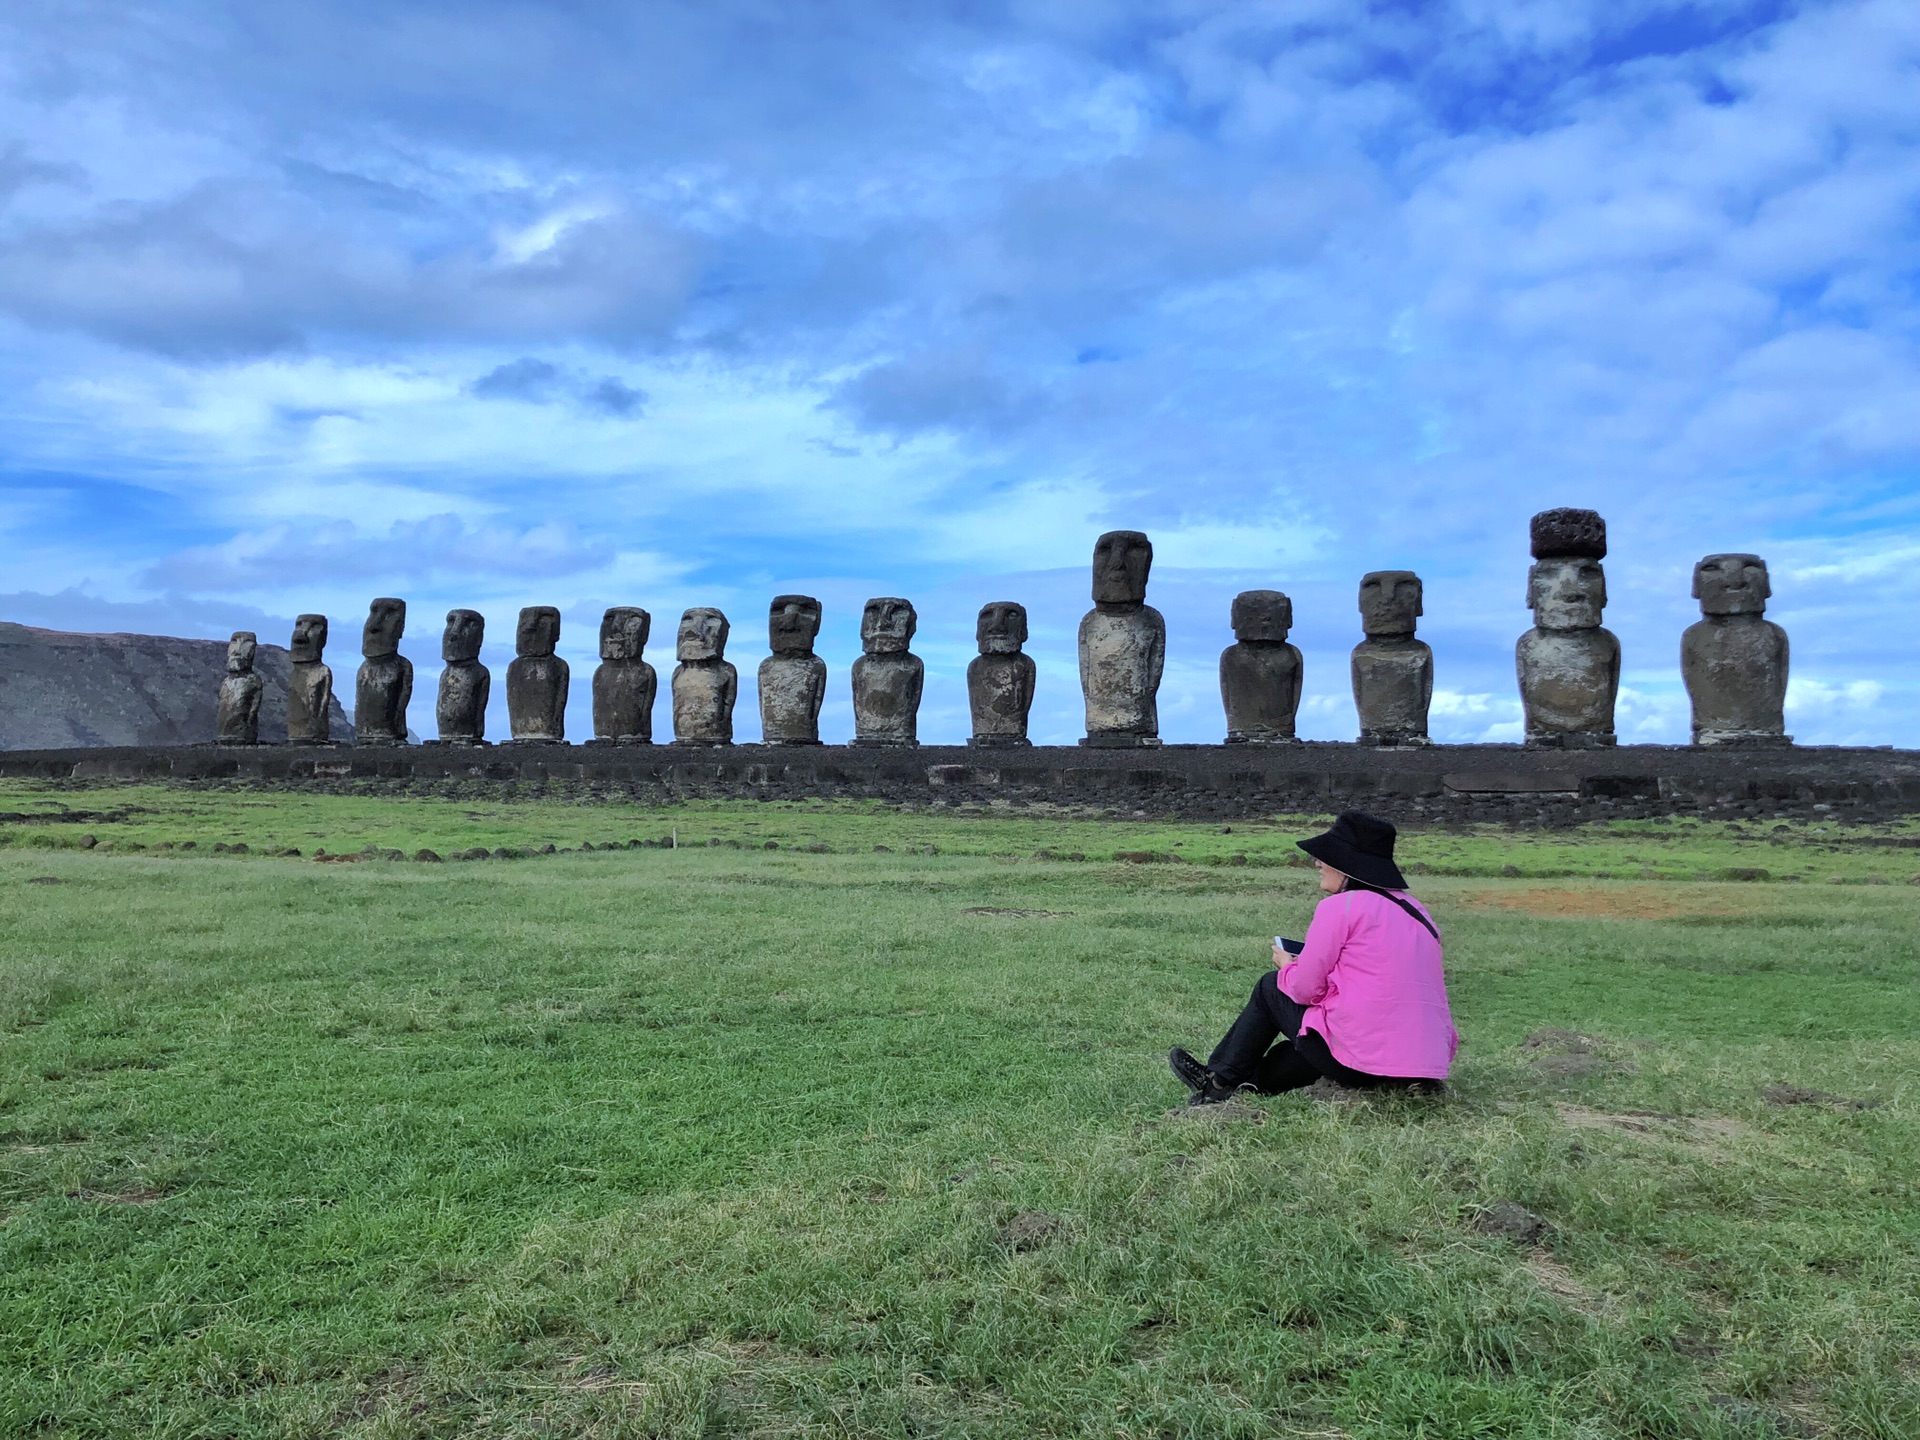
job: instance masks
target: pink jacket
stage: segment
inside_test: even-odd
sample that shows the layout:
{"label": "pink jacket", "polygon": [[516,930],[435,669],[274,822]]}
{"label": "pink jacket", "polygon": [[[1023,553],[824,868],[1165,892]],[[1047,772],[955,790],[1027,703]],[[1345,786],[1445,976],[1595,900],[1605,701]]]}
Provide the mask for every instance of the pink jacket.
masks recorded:
{"label": "pink jacket", "polygon": [[[1320,1033],[1335,1059],[1354,1070],[1385,1077],[1445,1079],[1459,1043],[1447,1001],[1440,943],[1418,922],[1381,894],[1359,890],[1330,894],[1319,902],[1305,937],[1303,952],[1280,967],[1277,984],[1282,991],[1307,1007],[1302,1026]],[[1426,907],[1406,896],[1424,915]]]}

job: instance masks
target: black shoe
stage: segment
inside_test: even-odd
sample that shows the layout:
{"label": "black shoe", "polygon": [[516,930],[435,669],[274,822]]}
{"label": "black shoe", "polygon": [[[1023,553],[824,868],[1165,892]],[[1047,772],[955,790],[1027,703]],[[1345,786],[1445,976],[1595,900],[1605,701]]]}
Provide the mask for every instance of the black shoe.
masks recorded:
{"label": "black shoe", "polygon": [[1217,1087],[1216,1078],[1210,1070],[1181,1047],[1175,1046],[1168,1052],[1168,1062],[1173,1075],[1187,1089],[1197,1096]]}

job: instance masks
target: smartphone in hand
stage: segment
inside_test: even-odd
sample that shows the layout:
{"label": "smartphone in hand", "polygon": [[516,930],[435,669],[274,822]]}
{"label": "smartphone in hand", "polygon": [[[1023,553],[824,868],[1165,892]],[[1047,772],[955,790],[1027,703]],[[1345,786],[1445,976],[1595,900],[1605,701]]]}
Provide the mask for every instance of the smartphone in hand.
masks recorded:
{"label": "smartphone in hand", "polygon": [[1277,935],[1274,939],[1275,946],[1290,956],[1298,956],[1304,948],[1304,941]]}

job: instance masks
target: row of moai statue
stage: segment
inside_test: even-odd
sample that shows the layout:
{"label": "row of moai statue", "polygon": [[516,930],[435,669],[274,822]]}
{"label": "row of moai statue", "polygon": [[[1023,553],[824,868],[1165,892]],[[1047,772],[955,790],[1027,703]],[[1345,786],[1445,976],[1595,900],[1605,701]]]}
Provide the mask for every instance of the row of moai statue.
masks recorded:
{"label": "row of moai statue", "polygon": [[[1516,661],[1528,746],[1613,746],[1621,646],[1600,623],[1605,603],[1605,521],[1590,510],[1557,509],[1532,517],[1528,600],[1536,625],[1517,642]],[[1683,635],[1681,656],[1697,744],[1783,744],[1788,638],[1762,615],[1771,590],[1765,563],[1754,555],[1708,555],[1695,568],[1693,592],[1704,617]],[[1098,538],[1091,567],[1093,608],[1081,621],[1077,645],[1089,747],[1158,746],[1157,696],[1165,658],[1165,620],[1145,601],[1153,546],[1141,532],[1115,531]],[[1432,649],[1415,635],[1424,589],[1414,571],[1367,573],[1358,587],[1364,638],[1351,653],[1350,674],[1363,745],[1426,746],[1434,675]],[[1219,657],[1228,744],[1293,744],[1304,679],[1301,652],[1287,640],[1293,621],[1290,597],[1272,589],[1239,593],[1230,610],[1235,642]],[[887,596],[868,601],[862,619],[863,654],[851,667],[856,746],[915,746],[925,669],[910,647],[918,616],[908,600]],[[813,596],[780,595],[769,606],[769,649],[757,672],[763,737],[767,744],[817,745],[828,667],[813,651],[823,612]],[[1024,606],[1001,600],[982,607],[975,627],[979,653],[967,669],[973,747],[1025,746],[1036,679]],[[738,678],[725,654],[730,622],[717,608],[695,607],[681,616],[671,685],[674,744],[731,745]],[[651,744],[657,672],[642,658],[652,621],[643,608],[617,606],[604,612],[593,692],[594,744]],[[512,744],[563,743],[570,668],[556,653],[561,613],[551,606],[522,609],[506,684]],[[413,667],[400,653],[406,603],[382,597],[369,608],[356,687],[356,743],[405,744]],[[440,745],[482,746],[492,677],[479,659],[486,623],[478,612],[459,608],[447,614],[436,716]],[[303,614],[294,624],[287,728],[293,744],[328,744],[332,671],[323,662],[327,617]],[[218,736],[223,743],[257,743],[261,680],[253,672],[255,636],[235,634],[219,699]]]}

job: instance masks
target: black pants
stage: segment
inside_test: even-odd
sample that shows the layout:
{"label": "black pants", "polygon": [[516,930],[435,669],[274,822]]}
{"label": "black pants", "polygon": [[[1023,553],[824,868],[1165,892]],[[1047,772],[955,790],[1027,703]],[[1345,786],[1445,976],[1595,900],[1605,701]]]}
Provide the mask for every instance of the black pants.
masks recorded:
{"label": "black pants", "polygon": [[1349,1088],[1368,1089],[1381,1087],[1438,1088],[1436,1082],[1376,1076],[1352,1069],[1335,1060],[1319,1032],[1300,1030],[1306,1007],[1279,990],[1276,971],[1269,969],[1255,985],[1250,1000],[1206,1063],[1221,1084],[1228,1087],[1251,1083],[1260,1093],[1275,1094],[1303,1087],[1323,1077]]}

